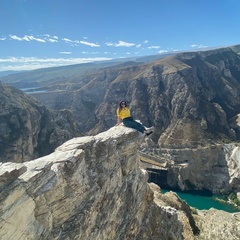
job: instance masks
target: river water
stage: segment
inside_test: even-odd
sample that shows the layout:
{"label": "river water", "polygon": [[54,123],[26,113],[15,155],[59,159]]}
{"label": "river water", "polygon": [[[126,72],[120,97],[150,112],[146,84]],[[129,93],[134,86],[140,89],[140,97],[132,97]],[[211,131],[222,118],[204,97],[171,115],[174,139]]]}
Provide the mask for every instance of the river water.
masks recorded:
{"label": "river water", "polygon": [[[223,199],[223,197],[218,195],[202,194],[191,192],[184,192],[173,190],[180,198],[186,202],[192,207],[194,207],[200,210],[209,210],[210,208],[214,208],[220,210],[221,210],[232,213],[235,212],[240,212],[240,210],[229,204],[218,201],[218,199]],[[170,190],[161,188],[163,193],[164,193]]]}
{"label": "river water", "polygon": [[151,169],[151,171],[149,171],[149,182],[152,182],[158,185],[161,189],[163,193],[164,193],[171,190],[172,191],[176,193],[183,200],[185,200],[189,206],[196,208],[200,210],[209,210],[210,208],[214,208],[220,210],[221,210],[232,213],[236,212],[240,212],[240,208],[235,208],[234,206],[229,204],[226,202],[218,201],[224,199],[223,196],[219,195],[214,195],[209,191],[191,191],[187,192],[174,189],[168,189],[167,182],[167,172],[165,171],[161,171],[161,173],[157,172],[157,175],[156,173],[156,169]]}

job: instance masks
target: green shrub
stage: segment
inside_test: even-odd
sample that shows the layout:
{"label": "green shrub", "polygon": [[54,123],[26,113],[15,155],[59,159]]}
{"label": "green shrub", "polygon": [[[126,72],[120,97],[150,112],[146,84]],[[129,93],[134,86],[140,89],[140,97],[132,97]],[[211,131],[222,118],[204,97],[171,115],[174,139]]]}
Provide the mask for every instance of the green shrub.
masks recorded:
{"label": "green shrub", "polygon": [[232,193],[229,195],[229,199],[234,202],[237,206],[240,206],[240,201],[237,197],[236,193]]}

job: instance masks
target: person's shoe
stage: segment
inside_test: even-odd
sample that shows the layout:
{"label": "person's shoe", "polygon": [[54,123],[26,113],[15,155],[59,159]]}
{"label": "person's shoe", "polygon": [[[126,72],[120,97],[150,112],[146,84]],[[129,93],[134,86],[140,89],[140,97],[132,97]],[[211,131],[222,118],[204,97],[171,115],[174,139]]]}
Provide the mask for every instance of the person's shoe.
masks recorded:
{"label": "person's shoe", "polygon": [[153,131],[153,125],[152,127],[146,128],[144,128],[148,131],[151,131],[149,130]]}
{"label": "person's shoe", "polygon": [[148,136],[154,132],[151,130],[144,133],[146,134],[144,135]]}

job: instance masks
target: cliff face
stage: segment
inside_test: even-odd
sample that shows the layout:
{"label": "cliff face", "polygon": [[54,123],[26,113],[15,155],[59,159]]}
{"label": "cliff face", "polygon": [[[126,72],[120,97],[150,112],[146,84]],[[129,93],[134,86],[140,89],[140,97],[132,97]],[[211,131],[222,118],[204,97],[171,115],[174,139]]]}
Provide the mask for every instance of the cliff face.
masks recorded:
{"label": "cliff face", "polygon": [[219,144],[196,148],[174,149],[162,148],[153,150],[159,156],[163,156],[167,164],[168,173],[167,180],[168,185],[174,188],[179,188],[182,190],[208,190],[215,193],[219,193],[240,192],[240,145],[232,143],[233,144]]}
{"label": "cliff face", "polygon": [[124,99],[128,101],[134,117],[141,120],[147,126],[154,125],[156,129],[153,139],[163,147],[176,148],[193,147],[225,140],[235,141],[240,139],[240,127],[236,123],[237,116],[240,112],[240,56],[230,48],[224,48],[209,51],[184,53],[178,54],[145,64],[118,65],[107,68],[91,71],[81,75],[70,78],[64,83],[57,83],[48,87],[53,90],[57,89],[65,91],[66,98],[58,98],[55,105],[56,109],[66,108],[72,111],[81,131],[86,133],[95,134],[109,128],[115,124],[116,118],[116,109],[120,100]]}
{"label": "cliff face", "polygon": [[191,189],[200,190],[204,188],[216,192],[239,191],[239,158],[234,162],[228,160],[227,153],[230,157],[234,148],[229,151],[229,146],[222,144],[240,141],[240,126],[239,122],[240,104],[240,56],[229,48],[223,48],[209,51],[182,53],[146,64],[138,64],[134,66],[117,66],[104,69],[83,75],[66,83],[63,88],[72,93],[71,100],[62,100],[61,105],[71,109],[78,122],[79,128],[90,134],[96,134],[114,125],[116,121],[116,110],[119,100],[124,99],[128,101],[134,117],[141,120],[146,126],[155,126],[154,134],[150,136],[156,144],[153,151],[157,151],[159,156],[173,162],[174,166],[169,165],[168,185],[182,189]]}
{"label": "cliff face", "polygon": [[[125,240],[162,239],[209,239],[208,236],[220,236],[212,239],[237,239],[239,232],[239,219],[227,213],[220,224],[222,228],[220,235],[216,224],[212,220],[209,228],[205,223],[212,217],[200,211],[197,215],[193,215],[188,205],[173,193],[162,194],[158,186],[147,183],[147,173],[139,168],[139,162],[136,152],[144,138],[141,134],[131,129],[119,126],[97,135],[71,139],[56,149],[54,153],[38,159],[20,164],[14,163],[1,163],[0,178],[0,238],[4,240],[33,239],[70,239],[93,240]],[[222,211],[212,210],[217,219]]]}
{"label": "cliff face", "polygon": [[[156,144],[154,151],[159,150],[158,155],[169,160],[174,159],[173,166],[169,165],[168,170],[168,186],[177,187],[184,190],[191,189],[200,190],[204,188],[214,192],[224,192],[239,191],[239,171],[240,159],[236,158],[235,162],[229,159],[235,147],[222,144],[224,143],[238,142],[240,135],[239,115],[240,111],[240,56],[228,48],[210,51],[177,54],[148,64],[141,65],[106,69],[92,75],[88,75],[84,80],[89,79],[85,85],[80,87],[78,91],[73,94],[73,104],[70,106],[77,119],[80,119],[80,128],[91,133],[96,133],[115,124],[116,118],[115,114],[118,101],[125,98],[129,103],[134,117],[141,120],[146,126],[155,126],[154,134],[150,136]],[[90,111],[90,118],[83,114]],[[74,89],[79,85],[75,80]],[[83,82],[83,78],[79,78],[79,82]],[[71,81],[68,88],[71,89]]]}
{"label": "cliff face", "polygon": [[[136,156],[136,152],[142,137],[138,132],[122,127],[117,127],[95,136],[76,138],[69,141],[60,146],[54,153],[42,158],[20,164],[5,163],[1,165],[1,197],[0,212],[1,216],[0,229],[0,238],[8,240],[13,239],[78,239],[85,240],[96,239],[101,240],[144,239],[184,239],[183,223],[179,220],[177,211],[170,207],[158,206],[154,201],[154,195],[147,183],[147,173],[139,168],[139,162]],[[186,232],[192,238],[192,231]]]}
{"label": "cliff face", "polygon": [[0,116],[0,162],[23,162],[51,153],[58,146],[67,140],[75,136],[79,135],[73,117],[70,112],[66,110],[58,111],[50,111],[38,101],[17,89],[0,83],[0,109],[1,107]]}
{"label": "cliff face", "polygon": [[[194,189],[199,190],[204,188],[216,192],[239,191],[239,156],[234,162],[231,157],[234,151],[239,152],[237,142],[240,138],[240,123],[239,119],[240,107],[240,56],[236,53],[238,48],[233,51],[230,47],[208,51],[177,54],[160,60],[144,64],[123,64],[87,72],[73,77],[61,83],[52,84],[49,89],[63,90],[54,108],[63,110],[56,114],[37,104],[32,98],[28,98],[21,93],[15,92],[10,95],[6,92],[7,87],[1,87],[4,111],[0,116],[1,120],[0,137],[0,160],[20,162],[42,156],[52,151],[63,142],[76,135],[76,128],[90,135],[94,135],[115,125],[116,121],[116,110],[119,100],[124,99],[128,101],[134,117],[141,120],[146,126],[154,126],[155,130],[151,137],[155,144],[150,151],[156,152],[170,163],[168,167],[168,185],[182,189]],[[70,109],[73,115],[69,112],[62,109]]]}
{"label": "cliff face", "polygon": [[[96,69],[70,77],[62,82],[45,86],[50,90],[65,90],[56,95],[56,104],[51,98],[51,107],[57,109],[69,109],[73,114],[79,130],[86,134],[95,134],[108,129],[116,123],[116,109],[120,100],[124,99],[128,101],[134,117],[141,120],[146,126],[156,126],[152,138],[159,146],[169,148],[181,148],[201,146],[218,142],[227,141],[232,142],[240,139],[240,127],[238,122],[240,110],[240,56],[230,48],[223,48],[209,51],[182,53],[144,64],[123,64],[101,69]],[[44,103],[44,98],[48,101],[47,97],[41,95],[41,99]]]}

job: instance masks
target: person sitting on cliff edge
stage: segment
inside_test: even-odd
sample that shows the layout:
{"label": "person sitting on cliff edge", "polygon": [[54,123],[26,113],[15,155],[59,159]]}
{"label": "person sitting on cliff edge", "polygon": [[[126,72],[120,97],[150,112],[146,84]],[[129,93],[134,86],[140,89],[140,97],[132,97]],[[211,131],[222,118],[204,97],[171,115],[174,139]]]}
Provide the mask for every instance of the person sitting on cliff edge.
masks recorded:
{"label": "person sitting on cliff edge", "polygon": [[117,122],[116,126],[120,125],[122,119],[124,126],[135,129],[140,132],[146,134],[144,135],[149,136],[152,132],[153,134],[152,126],[151,128],[147,128],[139,122],[135,121],[131,115],[131,113],[129,108],[127,105],[126,101],[122,101],[119,103],[119,107],[117,109]]}

